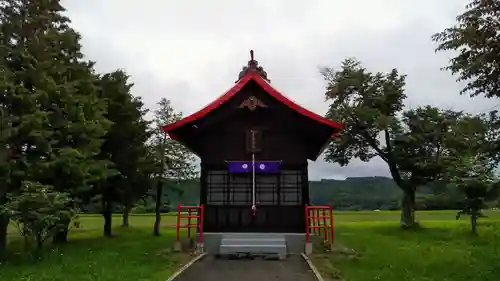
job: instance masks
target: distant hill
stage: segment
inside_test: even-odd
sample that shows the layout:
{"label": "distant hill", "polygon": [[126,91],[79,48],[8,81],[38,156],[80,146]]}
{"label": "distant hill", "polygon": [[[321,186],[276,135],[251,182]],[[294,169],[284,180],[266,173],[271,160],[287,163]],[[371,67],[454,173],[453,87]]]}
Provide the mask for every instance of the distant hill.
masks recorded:
{"label": "distant hill", "polygon": [[[383,177],[353,177],[343,180],[325,179],[318,181],[310,181],[310,190],[311,204],[316,205],[321,205],[332,204],[334,209],[341,210],[394,210],[400,208],[400,204],[402,192],[391,178]],[[420,187],[417,193],[417,209],[457,209],[461,207],[462,195],[457,191],[453,191],[443,192],[443,188]],[[164,202],[174,208],[180,202],[184,204],[199,204],[199,180],[190,180],[181,183],[176,187],[182,191],[182,195],[170,189],[165,192]]]}
{"label": "distant hill", "polygon": [[398,209],[401,196],[401,191],[392,179],[384,177],[359,177],[355,178],[347,178],[343,180],[324,179],[319,181],[310,181],[310,190],[311,204],[318,205],[332,204],[335,209],[357,210],[370,209]]}
{"label": "distant hill", "polygon": [[[331,204],[337,210],[394,210],[400,208],[400,204],[402,192],[391,178],[383,177],[354,177],[343,180],[325,179],[317,181],[310,181],[310,190],[311,204],[316,205],[322,205]],[[444,187],[422,187],[417,190],[417,209],[430,209],[434,210],[439,209],[460,209],[463,200],[463,196],[459,191],[447,189]],[[178,203],[190,205],[195,205],[199,204],[199,180],[187,180],[175,185],[174,188],[165,188],[163,201],[164,205],[163,211],[167,211],[176,207]],[[154,196],[155,192],[152,190],[147,198],[136,206],[134,212],[154,212]],[[97,205],[86,208],[89,212],[98,212],[100,206]],[[116,206],[116,211],[121,212],[120,206]]]}

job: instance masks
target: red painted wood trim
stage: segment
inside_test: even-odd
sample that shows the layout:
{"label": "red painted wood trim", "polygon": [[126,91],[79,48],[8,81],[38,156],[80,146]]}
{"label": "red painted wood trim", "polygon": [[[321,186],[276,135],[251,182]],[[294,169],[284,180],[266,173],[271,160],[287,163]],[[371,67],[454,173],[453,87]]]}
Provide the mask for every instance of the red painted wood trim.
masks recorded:
{"label": "red painted wood trim", "polygon": [[164,132],[169,134],[173,139],[177,139],[174,133],[172,135],[172,131],[187,124],[195,121],[205,116],[226,102],[238,93],[246,84],[252,80],[256,82],[260,87],[273,97],[293,110],[303,115],[320,123],[322,123],[338,130],[343,130],[343,124],[332,121],[306,109],[300,106],[286,97],[275,89],[264,79],[256,72],[248,72],[245,76],[240,79],[234,86],[221,96],[200,110],[176,122],[162,126]]}

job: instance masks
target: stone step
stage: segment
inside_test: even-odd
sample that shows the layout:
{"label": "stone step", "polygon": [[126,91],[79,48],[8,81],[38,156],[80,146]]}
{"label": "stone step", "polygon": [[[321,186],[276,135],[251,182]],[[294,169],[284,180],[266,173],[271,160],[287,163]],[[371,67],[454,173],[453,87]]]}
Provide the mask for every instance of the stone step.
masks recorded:
{"label": "stone step", "polygon": [[287,252],[286,240],[284,236],[279,234],[253,233],[229,233],[222,236],[218,254],[225,255],[236,255],[240,254],[259,255],[277,255],[280,257],[286,256]]}
{"label": "stone step", "polygon": [[286,245],[286,240],[283,238],[222,238],[221,240],[221,244],[229,245],[240,244],[244,243],[245,244],[264,244],[268,245],[269,244],[273,245],[278,244],[282,244]]}
{"label": "stone step", "polygon": [[228,232],[226,233],[222,233],[222,237],[227,238],[276,238],[285,238],[285,234],[279,233],[265,233],[261,232],[251,233],[244,233],[232,232]]}
{"label": "stone step", "polygon": [[286,255],[287,253],[286,245],[269,245],[241,244],[236,245],[221,245],[219,252],[220,255],[235,255],[239,254],[272,255]]}

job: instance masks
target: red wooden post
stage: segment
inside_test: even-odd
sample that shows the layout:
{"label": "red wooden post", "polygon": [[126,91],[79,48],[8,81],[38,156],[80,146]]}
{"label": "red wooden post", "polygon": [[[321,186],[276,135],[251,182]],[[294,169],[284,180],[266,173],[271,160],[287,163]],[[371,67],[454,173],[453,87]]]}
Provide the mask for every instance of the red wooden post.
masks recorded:
{"label": "red wooden post", "polygon": [[200,214],[199,212],[199,217],[198,219],[200,236],[199,240],[200,244],[203,244],[203,231],[204,213],[204,204],[201,204],[199,208]]}
{"label": "red wooden post", "polygon": [[326,208],[328,207],[324,207],[320,210],[322,210],[322,216],[323,222],[322,226],[323,230],[324,241],[327,241],[328,239],[328,234],[326,216]]}
{"label": "red wooden post", "polygon": [[187,237],[190,238],[191,238],[191,223],[192,209],[190,208],[188,208],[188,218],[187,229],[188,227],[187,232]]}
{"label": "red wooden post", "polygon": [[315,222],[316,210],[313,208],[311,208],[312,206],[308,208],[309,222],[310,230],[310,234],[315,234],[316,232],[316,220]]}
{"label": "red wooden post", "polygon": [[181,205],[179,202],[178,206],[177,221],[176,231],[176,235],[177,241],[180,241],[180,231],[181,215]]}
{"label": "red wooden post", "polygon": [[315,226],[314,231],[315,234],[320,234],[321,229],[320,228],[320,219],[319,221],[320,213],[320,209],[313,209],[313,210],[315,217],[313,221]]}
{"label": "red wooden post", "polygon": [[309,207],[306,203],[305,208],[305,213],[306,229],[306,243],[309,243],[310,241],[310,236],[309,232],[310,228],[309,221]]}
{"label": "red wooden post", "polygon": [[330,224],[331,240],[332,245],[334,241],[334,222],[333,211],[332,204],[329,204],[329,208]]}
{"label": "red wooden post", "polygon": [[311,228],[311,232],[312,234],[316,233],[316,220],[314,219],[316,216],[316,209],[309,209],[309,217]]}

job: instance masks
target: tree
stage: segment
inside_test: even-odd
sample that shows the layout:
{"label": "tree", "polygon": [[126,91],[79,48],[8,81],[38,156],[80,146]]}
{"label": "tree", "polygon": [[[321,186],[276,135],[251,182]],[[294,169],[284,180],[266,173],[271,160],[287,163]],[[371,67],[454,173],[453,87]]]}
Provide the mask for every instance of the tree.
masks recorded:
{"label": "tree", "polygon": [[485,203],[497,200],[500,194],[500,189],[499,178],[497,173],[498,161],[491,157],[490,143],[499,137],[498,130],[491,130],[491,122],[497,122],[496,112],[493,112],[488,115],[484,114],[473,116],[468,115],[461,119],[456,130],[457,134],[447,145],[451,149],[451,154],[448,160],[446,172],[448,182],[458,187],[464,194],[465,198],[462,210],[457,213],[457,220],[462,215],[469,215],[471,220],[471,226],[473,234],[477,234],[477,219],[483,216],[480,210],[485,207]]}
{"label": "tree", "polygon": [[175,188],[175,184],[181,180],[194,178],[198,175],[194,163],[195,159],[193,153],[186,149],[183,145],[176,141],[169,138],[161,129],[162,126],[182,119],[182,114],[174,110],[169,100],[163,97],[158,104],[161,107],[155,111],[153,123],[154,129],[152,137],[149,144],[151,153],[155,160],[157,171],[157,180],[156,203],[155,209],[156,217],[154,227],[154,234],[158,236],[160,232],[161,213],[163,192],[163,186],[170,188]]}
{"label": "tree", "polygon": [[[8,117],[10,116],[5,116],[5,112],[9,112],[7,107],[6,109],[3,103],[1,103],[0,112],[0,207],[8,203],[7,193],[11,192],[10,178],[11,172],[10,173],[11,164],[9,160],[10,151],[7,142],[11,133],[11,121]],[[0,262],[5,259],[6,255],[7,239],[7,230],[10,218],[9,214],[5,212],[0,212]],[[0,82],[0,93],[5,92],[3,91],[8,82],[2,79]],[[1,75],[6,73],[5,72],[0,73],[0,77],[5,78]],[[3,96],[1,98],[3,102]]]}
{"label": "tree", "polygon": [[454,51],[454,55],[450,60],[449,65],[445,68],[454,74],[458,74],[458,80],[467,82],[461,93],[468,93],[472,96],[483,95],[488,98],[495,97],[500,97],[500,38],[497,33],[500,28],[500,1],[496,0],[470,0],[466,7],[466,11],[456,18],[456,24],[432,36],[432,39],[439,44],[436,51]]}
{"label": "tree", "polygon": [[[0,206],[4,206],[9,202],[7,194],[18,192],[21,187],[21,181],[25,176],[24,166],[23,155],[27,147],[27,139],[31,131],[34,135],[38,133],[38,127],[37,118],[40,114],[36,107],[36,97],[32,92],[30,96],[27,87],[23,87],[30,81],[24,81],[22,75],[26,73],[25,67],[32,70],[31,57],[23,55],[21,46],[28,39],[20,34],[20,21],[14,22],[13,19],[18,13],[14,4],[6,1],[0,1],[0,79],[1,139],[2,143],[0,165],[1,172],[0,195]],[[5,257],[7,242],[7,229],[10,219],[9,212],[0,212],[0,260]]]}
{"label": "tree", "polygon": [[487,158],[479,157],[475,155],[462,155],[462,157],[458,157],[454,163],[454,165],[450,165],[449,174],[449,181],[461,189],[465,196],[463,207],[457,214],[457,219],[459,219],[461,215],[469,215],[471,220],[471,228],[473,233],[477,235],[477,219],[483,216],[481,210],[486,206],[485,202],[496,200],[498,197],[498,177],[491,167],[491,163]]}
{"label": "tree", "polygon": [[35,254],[38,256],[42,250],[44,242],[49,238],[53,237],[60,229],[65,229],[67,220],[72,221],[76,218],[76,209],[66,207],[71,204],[71,199],[69,195],[64,193],[56,192],[49,186],[45,186],[38,183],[24,182],[21,192],[12,196],[9,201],[4,207],[4,212],[8,212],[11,218],[15,223],[23,238],[24,236],[25,244],[28,249],[32,248],[32,242],[35,242]]}
{"label": "tree", "polygon": [[[433,41],[438,42],[437,52],[444,51],[453,51],[453,56],[445,68],[458,76],[458,80],[466,83],[460,94],[469,93],[473,97],[482,95],[487,98],[500,97],[500,38],[497,33],[500,28],[500,0],[470,0],[466,6],[464,12],[457,17],[454,25],[432,36]],[[481,163],[492,161],[496,164],[500,162],[500,140],[499,136],[500,122],[496,116],[497,112],[492,110],[488,124],[488,140],[481,145],[489,150],[486,155],[477,156],[473,154],[468,155],[456,164],[460,168],[452,173],[455,181],[463,187],[468,182],[473,181],[478,188],[488,188],[485,182],[491,180],[492,176],[488,170],[478,171],[476,169],[490,166],[481,167]],[[491,194],[496,194],[500,184],[499,180],[495,184],[490,185],[491,191],[482,191]],[[474,144],[473,140],[469,141],[468,145]],[[461,175],[465,179],[460,179]]]}
{"label": "tree", "polygon": [[[8,114],[12,133],[6,141],[12,173],[10,181],[11,190],[19,190],[25,180],[53,187],[55,191],[68,193],[74,201],[66,207],[71,208],[83,194],[87,194],[96,180],[107,177],[109,163],[96,158],[110,122],[104,117],[105,105],[98,97],[95,85],[96,77],[93,68],[93,63],[84,61],[79,42],[80,38],[79,34],[69,27],[70,20],[62,15],[64,9],[57,0],[17,1],[0,0],[0,29],[2,33],[2,66],[5,72],[7,82],[2,89],[2,105],[9,110]],[[54,242],[67,240],[67,227],[55,236]]]}
{"label": "tree", "polygon": [[360,62],[354,59],[348,59],[343,62],[340,70],[336,71],[330,68],[323,68],[322,73],[327,83],[326,100],[331,102],[326,116],[333,120],[341,120],[345,125],[345,129],[339,134],[337,139],[327,148],[325,158],[327,162],[337,163],[343,166],[347,165],[354,157],[366,162],[377,156],[383,160],[388,166],[391,175],[397,185],[403,192],[401,218],[400,222],[402,227],[408,228],[416,225],[415,214],[415,202],[416,188],[440,179],[444,174],[444,168],[442,158],[447,156],[447,152],[444,148],[444,138],[454,136],[450,130],[450,124],[462,114],[458,112],[440,110],[429,106],[403,112],[405,77],[395,69],[388,73],[371,73],[361,66]]}
{"label": "tree", "polygon": [[124,71],[119,70],[106,74],[99,78],[100,95],[107,103],[107,113],[106,118],[114,123],[106,135],[106,139],[101,148],[100,158],[111,161],[118,173],[102,182],[99,187],[103,206],[103,215],[105,220],[104,231],[105,236],[111,236],[112,208],[113,203],[117,202],[123,204],[123,226],[128,226],[128,216],[134,204],[147,193],[151,185],[150,177],[155,167],[145,143],[150,139],[149,122],[145,119],[146,111],[141,99],[132,95],[131,90],[133,84],[128,81],[129,77]]}

